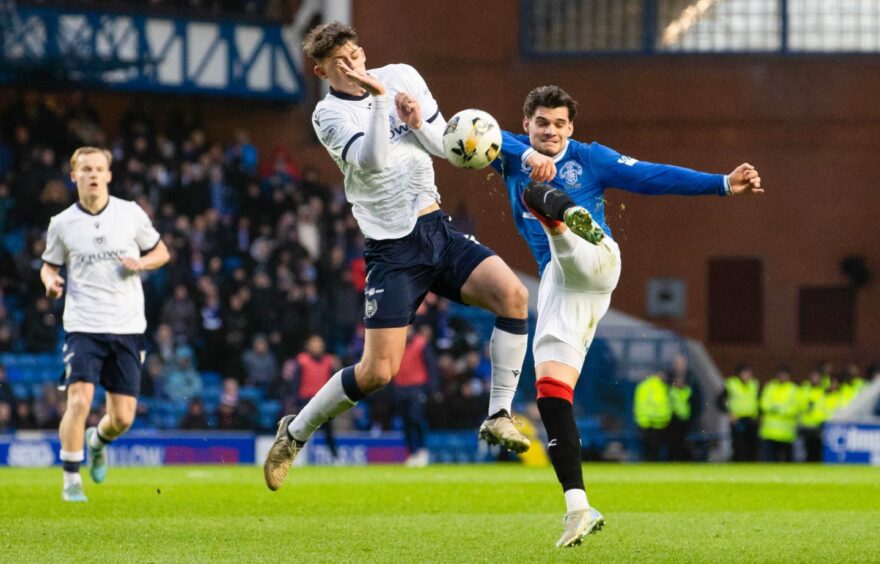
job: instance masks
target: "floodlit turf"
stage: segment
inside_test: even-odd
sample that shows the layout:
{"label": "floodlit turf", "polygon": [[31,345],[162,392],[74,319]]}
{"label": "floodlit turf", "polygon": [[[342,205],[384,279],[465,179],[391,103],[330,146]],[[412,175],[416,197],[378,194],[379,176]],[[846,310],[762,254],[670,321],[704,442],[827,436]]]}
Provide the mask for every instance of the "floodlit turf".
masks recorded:
{"label": "floodlit turf", "polygon": [[67,504],[60,500],[61,469],[0,469],[0,562],[154,561],[365,562],[431,562],[662,561],[674,562],[765,561],[837,562],[880,561],[880,469],[865,467],[688,465],[585,465],[590,501],[607,516],[606,528],[577,548],[560,550],[552,547],[561,532],[563,503],[551,469],[533,469],[501,464],[474,466],[323,468],[295,468],[282,489],[273,493],[265,488],[260,467],[111,468],[104,485],[92,485],[83,469],[88,504]]}

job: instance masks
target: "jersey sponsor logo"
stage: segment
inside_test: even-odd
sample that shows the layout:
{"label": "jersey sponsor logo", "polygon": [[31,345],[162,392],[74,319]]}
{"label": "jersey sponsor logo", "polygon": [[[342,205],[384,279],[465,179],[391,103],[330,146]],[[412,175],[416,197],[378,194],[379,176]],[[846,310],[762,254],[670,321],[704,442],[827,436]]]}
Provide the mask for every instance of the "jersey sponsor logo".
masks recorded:
{"label": "jersey sponsor logo", "polygon": [[579,182],[581,174],[583,173],[583,167],[578,163],[574,161],[569,161],[560,169],[558,174],[567,184],[571,186],[575,185]]}
{"label": "jersey sponsor logo", "polygon": [[618,158],[617,162],[621,164],[623,164],[627,166],[632,166],[639,162],[637,159],[627,156],[622,155]]}
{"label": "jersey sponsor logo", "polygon": [[126,255],[126,251],[122,249],[115,250],[109,250],[96,253],[77,255],[74,260],[75,266],[87,266],[99,262],[112,261],[116,261],[120,258]]}
{"label": "jersey sponsor logo", "polygon": [[393,141],[397,140],[409,131],[409,126],[401,122],[393,115],[389,115],[389,120],[391,139]]}
{"label": "jersey sponsor logo", "polygon": [[366,288],[365,291],[365,296],[370,297],[374,295],[384,293],[385,289]]}
{"label": "jersey sponsor logo", "polygon": [[372,318],[378,310],[378,302],[374,299],[365,299],[365,307],[364,314],[365,318]]}

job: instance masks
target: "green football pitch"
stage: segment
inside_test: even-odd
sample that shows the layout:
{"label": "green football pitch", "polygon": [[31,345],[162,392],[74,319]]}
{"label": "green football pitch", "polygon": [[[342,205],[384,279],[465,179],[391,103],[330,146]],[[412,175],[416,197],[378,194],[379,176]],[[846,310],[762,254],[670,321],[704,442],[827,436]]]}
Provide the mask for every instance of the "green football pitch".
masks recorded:
{"label": "green football pitch", "polygon": [[589,501],[606,515],[607,527],[575,548],[560,550],[553,546],[560,533],[564,504],[552,470],[499,464],[471,466],[434,466],[418,469],[388,466],[294,468],[282,490],[272,493],[264,487],[260,467],[214,467],[112,468],[104,485],[93,485],[83,469],[88,504],[63,503],[60,498],[61,469],[0,469],[0,562],[86,561],[375,562],[546,562],[553,561],[828,562],[880,561],[880,468],[858,467],[731,465],[585,465]]}

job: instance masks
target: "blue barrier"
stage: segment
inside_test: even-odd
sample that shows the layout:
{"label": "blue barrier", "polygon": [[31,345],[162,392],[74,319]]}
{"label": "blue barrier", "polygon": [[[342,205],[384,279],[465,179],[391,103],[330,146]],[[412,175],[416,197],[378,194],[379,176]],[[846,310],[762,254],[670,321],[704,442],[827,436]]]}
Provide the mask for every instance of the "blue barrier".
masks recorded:
{"label": "blue barrier", "polygon": [[849,422],[830,422],[825,425],[823,436],[824,462],[831,463],[871,464],[880,466],[880,425]]}

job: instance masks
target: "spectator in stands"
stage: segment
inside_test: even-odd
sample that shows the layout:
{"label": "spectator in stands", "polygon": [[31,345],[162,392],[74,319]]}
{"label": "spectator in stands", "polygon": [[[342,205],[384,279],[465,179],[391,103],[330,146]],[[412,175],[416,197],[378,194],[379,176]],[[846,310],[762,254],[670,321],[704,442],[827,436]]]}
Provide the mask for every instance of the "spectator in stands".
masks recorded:
{"label": "spectator in stands", "polygon": [[216,413],[218,429],[223,430],[254,429],[255,425],[254,416],[256,411],[251,401],[241,400],[238,382],[232,378],[226,378],[223,383],[223,389]]}
{"label": "spectator in stands", "polygon": [[635,389],[633,412],[636,422],[641,429],[644,453],[644,459],[648,461],[656,461],[665,460],[668,449],[668,429],[672,416],[672,409],[668,381],[668,375],[664,372],[659,372],[649,376],[637,385]]}
{"label": "spectator in stands", "polygon": [[739,462],[753,462],[758,460],[759,384],[755,378],[751,366],[744,363],[737,367],[736,374],[729,377],[725,380],[725,386],[717,400],[718,409],[727,413],[730,423],[730,430],[733,447],[733,460]]}
{"label": "spectator in stands", "polygon": [[38,353],[51,352],[55,351],[59,333],[59,324],[51,303],[46,297],[40,296],[35,300],[26,317],[25,328],[25,334],[26,348],[28,352]]}
{"label": "spectator in stands", "polygon": [[250,386],[256,386],[265,389],[276,380],[278,373],[278,363],[273,352],[271,350],[267,339],[263,334],[259,334],[254,337],[251,349],[243,353],[242,360],[245,373],[245,383]]}
{"label": "spectator in stands", "polygon": [[15,429],[12,416],[11,404],[4,402],[0,402],[0,434],[9,432]]}
{"label": "spectator in stands", "polygon": [[169,325],[175,338],[187,343],[193,343],[197,332],[198,322],[198,315],[195,304],[190,297],[188,288],[182,283],[175,286],[173,292],[173,297],[163,305],[160,317],[160,322]]}
{"label": "spectator in stands", "polygon": [[166,370],[161,358],[158,354],[148,354],[142,369],[141,390],[141,396],[144,397],[164,399],[165,381],[164,379]]}
{"label": "spectator in stands", "polygon": [[37,421],[31,409],[31,404],[25,401],[15,402],[13,419],[14,427],[18,430],[38,429]]}
{"label": "spectator in stands", "polygon": [[11,231],[16,204],[15,199],[10,190],[9,186],[4,182],[0,182],[0,236]]}
{"label": "spectator in stands", "polygon": [[179,424],[179,428],[183,430],[206,430],[210,428],[209,423],[204,408],[204,404],[201,398],[194,398],[189,401],[186,413]]}
{"label": "spectator in stands", "polygon": [[0,403],[12,404],[15,400],[12,387],[8,380],[8,375],[7,370],[4,364],[0,363]]}
{"label": "spectator in stands", "polygon": [[164,396],[175,401],[188,401],[193,398],[202,396],[202,382],[200,374],[196,371],[193,365],[194,355],[192,348],[187,345],[181,345],[176,348],[175,362],[166,367],[166,373],[164,379]]}
{"label": "spectator in stands", "polygon": [[176,350],[175,338],[170,324],[163,323],[158,326],[155,332],[153,341],[155,345],[154,349],[156,354],[162,363],[170,363],[175,360]]}
{"label": "spectator in stands", "polygon": [[793,446],[796,436],[799,411],[799,400],[797,387],[791,380],[790,370],[785,366],[779,366],[773,379],[764,386],[760,399],[761,419],[759,434],[764,443],[764,460],[770,462],[793,462]]}
{"label": "spectator in stands", "polygon": [[0,352],[10,352],[14,350],[16,341],[15,328],[13,321],[9,318],[6,307],[0,302]]}
{"label": "spectator in stands", "polygon": [[398,373],[393,382],[394,400],[394,414],[402,419],[403,427],[409,456],[406,465],[419,467],[427,465],[429,461],[429,453],[425,446],[427,427],[425,406],[432,387],[431,383],[437,380],[435,355],[429,340],[431,330],[415,332],[410,325],[408,333],[407,343]]}

